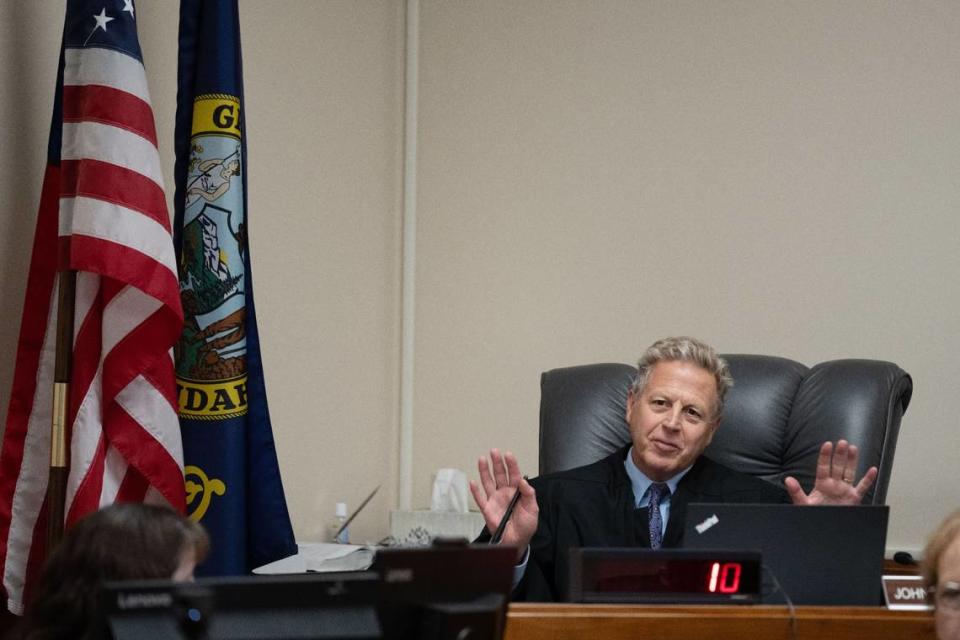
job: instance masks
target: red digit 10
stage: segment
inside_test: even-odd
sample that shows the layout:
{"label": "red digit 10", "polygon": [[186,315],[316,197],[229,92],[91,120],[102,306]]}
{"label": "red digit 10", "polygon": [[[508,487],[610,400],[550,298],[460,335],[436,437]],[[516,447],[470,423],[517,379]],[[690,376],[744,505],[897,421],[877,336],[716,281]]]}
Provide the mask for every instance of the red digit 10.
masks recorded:
{"label": "red digit 10", "polygon": [[741,563],[723,563],[713,562],[711,568],[708,589],[710,593],[737,593],[740,583],[741,567]]}

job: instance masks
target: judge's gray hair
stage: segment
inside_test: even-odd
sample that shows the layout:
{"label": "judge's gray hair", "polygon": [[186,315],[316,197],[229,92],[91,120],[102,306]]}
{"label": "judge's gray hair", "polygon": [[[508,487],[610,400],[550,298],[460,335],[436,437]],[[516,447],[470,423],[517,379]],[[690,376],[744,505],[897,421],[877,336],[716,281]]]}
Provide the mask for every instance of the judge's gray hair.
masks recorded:
{"label": "judge's gray hair", "polygon": [[631,391],[636,395],[642,394],[651,374],[652,369],[657,363],[667,361],[679,361],[692,363],[704,369],[715,378],[716,384],[717,405],[714,409],[717,419],[721,415],[726,394],[734,382],[729,370],[727,362],[719,356],[713,347],[695,338],[685,336],[664,338],[653,343],[638,360],[638,374],[631,387]]}

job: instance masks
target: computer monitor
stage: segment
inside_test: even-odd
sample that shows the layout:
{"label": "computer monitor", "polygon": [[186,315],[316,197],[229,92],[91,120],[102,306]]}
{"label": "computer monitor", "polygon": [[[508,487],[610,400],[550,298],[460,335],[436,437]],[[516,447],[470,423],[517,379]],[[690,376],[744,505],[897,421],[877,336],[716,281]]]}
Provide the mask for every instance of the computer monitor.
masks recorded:
{"label": "computer monitor", "polygon": [[385,637],[377,607],[382,598],[380,576],[372,571],[276,576],[206,578],[190,583],[155,581],[107,583],[101,601],[100,630],[103,638],[115,640],[139,640],[145,638],[160,640],[327,640],[346,638],[358,640],[378,640]]}
{"label": "computer monitor", "polygon": [[100,636],[107,640],[129,640],[147,638],[159,640],[442,640],[501,640],[516,554],[515,548],[484,545],[462,546],[380,551],[372,571],[199,579],[192,583],[157,581],[107,583],[98,616]]}
{"label": "computer monitor", "polygon": [[506,610],[512,587],[517,548],[497,545],[468,545],[464,542],[451,541],[427,548],[389,549],[379,552],[372,568],[382,576],[384,606],[381,611],[387,639],[394,640],[413,638],[420,640],[500,640],[505,626]]}

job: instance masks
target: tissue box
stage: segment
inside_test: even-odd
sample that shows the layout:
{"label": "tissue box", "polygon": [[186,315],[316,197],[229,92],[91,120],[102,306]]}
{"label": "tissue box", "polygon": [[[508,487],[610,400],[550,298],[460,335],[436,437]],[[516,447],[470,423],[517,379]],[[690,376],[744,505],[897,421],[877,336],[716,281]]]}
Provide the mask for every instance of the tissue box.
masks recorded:
{"label": "tissue box", "polygon": [[471,541],[478,536],[485,524],[483,517],[479,512],[456,513],[452,512],[437,512],[429,510],[396,510],[390,512],[390,535],[397,542],[402,544],[418,542],[429,545],[430,539],[438,537],[461,537]]}

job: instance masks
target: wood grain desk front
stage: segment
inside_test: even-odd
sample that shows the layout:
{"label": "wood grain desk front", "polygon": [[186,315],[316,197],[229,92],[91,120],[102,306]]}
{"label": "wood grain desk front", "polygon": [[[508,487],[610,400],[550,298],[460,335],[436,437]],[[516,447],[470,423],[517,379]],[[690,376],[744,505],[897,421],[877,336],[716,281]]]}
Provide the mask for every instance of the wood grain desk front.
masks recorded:
{"label": "wood grain desk front", "polygon": [[727,605],[595,605],[512,603],[508,611],[504,640],[635,640],[639,638],[655,638],[659,640],[805,640],[859,640],[867,637],[872,640],[935,639],[932,613],[927,611],[890,611],[881,607],[796,607],[794,617],[786,606],[755,605],[751,606]]}

